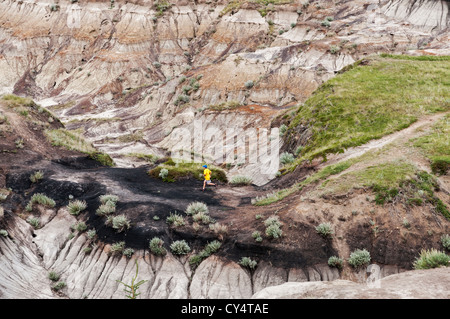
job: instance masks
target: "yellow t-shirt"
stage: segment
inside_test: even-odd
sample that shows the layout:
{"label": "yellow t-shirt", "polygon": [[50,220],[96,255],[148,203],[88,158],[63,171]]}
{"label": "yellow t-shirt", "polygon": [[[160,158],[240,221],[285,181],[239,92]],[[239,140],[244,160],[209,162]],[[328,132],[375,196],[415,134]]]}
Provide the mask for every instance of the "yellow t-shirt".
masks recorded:
{"label": "yellow t-shirt", "polygon": [[204,174],[205,180],[210,180],[211,172],[210,170],[206,168],[204,171]]}

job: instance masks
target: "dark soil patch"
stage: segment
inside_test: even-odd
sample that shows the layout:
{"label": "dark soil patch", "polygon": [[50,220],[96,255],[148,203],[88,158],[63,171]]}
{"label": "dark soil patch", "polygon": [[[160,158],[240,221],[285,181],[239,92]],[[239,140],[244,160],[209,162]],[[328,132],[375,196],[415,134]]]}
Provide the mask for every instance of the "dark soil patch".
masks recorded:
{"label": "dark soil patch", "polygon": [[[96,229],[98,240],[110,244],[124,240],[127,247],[135,249],[148,249],[150,240],[154,237],[159,237],[164,240],[167,250],[173,241],[183,239],[188,242],[192,250],[199,251],[208,243],[217,239],[222,240],[222,246],[217,255],[237,262],[245,256],[270,262],[275,266],[292,267],[325,262],[332,251],[331,247],[315,234],[313,229],[307,225],[301,225],[302,241],[294,240],[291,234],[287,240],[268,240],[258,243],[251,237],[252,231],[259,229],[264,232],[262,220],[255,220],[253,207],[249,202],[249,197],[242,193],[242,198],[236,198],[226,192],[219,192],[218,188],[230,188],[224,184],[201,192],[202,182],[194,178],[184,178],[171,184],[151,177],[147,174],[148,167],[130,168],[118,168],[100,167],[87,157],[66,158],[49,162],[43,167],[44,179],[37,183],[31,183],[29,177],[36,169],[17,171],[6,175],[6,187],[11,187],[14,193],[15,206],[25,207],[33,194],[42,193],[55,200],[57,209],[66,206],[72,198],[86,201],[89,207],[76,218],[85,221],[89,229]],[[96,211],[100,204],[100,196],[109,193],[119,195],[115,215],[123,214],[131,221],[131,229],[118,233],[112,227],[105,225],[106,217],[97,215]],[[209,209],[209,214],[215,221],[228,227],[228,232],[222,237],[210,230],[208,225],[200,225],[200,230],[194,230],[192,217],[185,214],[185,210],[188,204],[195,201],[205,202]],[[177,227],[171,226],[165,221],[172,212],[184,216],[186,225]],[[256,187],[246,186],[247,191],[258,191]],[[236,208],[232,203],[240,203]],[[284,227],[288,233],[288,224]]]}

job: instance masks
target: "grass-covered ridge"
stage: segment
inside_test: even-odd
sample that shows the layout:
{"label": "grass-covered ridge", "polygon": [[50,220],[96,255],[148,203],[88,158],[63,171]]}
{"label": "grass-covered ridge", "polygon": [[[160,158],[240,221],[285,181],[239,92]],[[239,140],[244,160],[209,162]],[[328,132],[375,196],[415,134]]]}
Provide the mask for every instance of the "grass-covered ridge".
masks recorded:
{"label": "grass-covered ridge", "polygon": [[87,154],[91,158],[99,162],[103,165],[108,166],[114,166],[114,163],[111,157],[107,154],[99,151],[89,143],[80,135],[73,131],[69,131],[60,127],[59,129],[48,129],[44,131],[44,133],[50,142],[52,146],[63,147],[69,150],[73,150],[81,152]]}
{"label": "grass-covered ridge", "polygon": [[450,114],[448,114],[431,128],[431,132],[421,137],[417,138],[412,141],[414,146],[420,148],[431,163],[431,167],[434,173],[439,174],[446,174],[450,167]]}
{"label": "grass-covered ridge", "polygon": [[[185,178],[192,177],[202,181],[204,178],[203,173],[204,169],[201,163],[179,161],[175,162],[173,159],[169,159],[165,162],[160,164],[156,167],[148,171],[148,174],[152,177],[161,179],[166,182],[175,182],[181,178]],[[209,165],[208,167],[211,171],[211,179],[220,181],[226,183],[228,182],[225,172],[221,169],[216,167],[212,167]]]}
{"label": "grass-covered ridge", "polygon": [[314,92],[312,96],[302,105],[298,107],[297,112],[289,122],[288,129],[284,137],[288,144],[298,133],[298,127],[307,127],[311,134],[309,139],[296,160],[288,168],[292,169],[303,161],[318,158],[326,159],[327,155],[342,152],[347,148],[361,145],[407,127],[416,121],[420,116],[450,109],[450,57],[435,59],[416,57],[408,57],[384,55],[370,58],[356,63],[346,71],[329,80]]}

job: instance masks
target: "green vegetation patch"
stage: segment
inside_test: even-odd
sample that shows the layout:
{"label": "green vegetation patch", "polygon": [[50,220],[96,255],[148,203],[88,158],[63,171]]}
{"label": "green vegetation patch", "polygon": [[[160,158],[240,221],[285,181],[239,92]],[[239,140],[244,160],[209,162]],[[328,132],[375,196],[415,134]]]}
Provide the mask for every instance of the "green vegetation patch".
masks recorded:
{"label": "green vegetation patch", "polygon": [[439,251],[435,249],[428,250],[422,250],[419,257],[416,260],[413,265],[414,269],[429,269],[434,268],[445,267],[449,265],[450,260],[450,256],[445,253],[446,252]]}
{"label": "green vegetation patch", "polygon": [[61,128],[62,129],[45,130],[44,133],[51,144],[53,146],[63,147],[69,150],[79,151],[79,152],[87,154],[91,158],[99,162],[104,165],[109,166],[114,166],[114,163],[111,157],[107,154],[100,152],[89,143],[82,137],[75,132],[66,130]]}
{"label": "green vegetation patch", "polygon": [[447,114],[433,126],[430,133],[424,136],[417,138],[412,141],[414,146],[421,149],[426,157],[430,160],[433,173],[443,175],[447,173],[450,167],[450,115]]}
{"label": "green vegetation patch", "polygon": [[346,193],[353,189],[366,187],[372,189],[375,194],[375,202],[380,205],[393,201],[397,199],[411,206],[420,206],[427,203],[432,205],[432,207],[450,221],[450,212],[446,206],[435,194],[439,187],[435,177],[423,171],[419,171],[414,165],[403,160],[398,160],[389,162],[382,163],[346,173],[342,175],[337,179],[331,179],[326,184],[327,192],[334,193]]}
{"label": "green vegetation patch", "polygon": [[377,139],[394,132],[408,127],[423,115],[450,109],[450,60],[446,58],[437,60],[428,59],[394,58],[388,56],[368,59],[363,63],[359,61],[345,72],[328,81],[315,91],[311,97],[302,105],[298,109],[296,115],[290,123],[284,137],[287,142],[296,137],[296,132],[300,126],[306,127],[312,133],[310,138],[302,150],[302,155],[289,165],[292,171],[297,165],[304,161],[322,157],[325,161],[328,154],[343,152],[347,148],[361,145],[373,139]]}
{"label": "green vegetation patch", "polygon": [[[201,166],[205,164],[190,162],[174,162],[171,158],[169,160],[148,171],[148,174],[152,177],[156,178],[160,178],[166,182],[174,182],[181,178],[193,177],[199,180],[204,180],[203,173],[204,168]],[[222,169],[208,166],[212,173],[211,175],[211,179],[220,181],[226,183],[228,182],[226,174]]]}

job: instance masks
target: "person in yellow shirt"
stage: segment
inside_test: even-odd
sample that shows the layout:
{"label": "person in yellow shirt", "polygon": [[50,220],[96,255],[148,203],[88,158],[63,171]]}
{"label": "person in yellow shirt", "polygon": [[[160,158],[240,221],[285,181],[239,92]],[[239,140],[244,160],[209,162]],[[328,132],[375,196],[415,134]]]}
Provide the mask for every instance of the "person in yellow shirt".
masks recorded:
{"label": "person in yellow shirt", "polygon": [[203,165],[204,170],[203,174],[205,179],[203,184],[203,188],[202,191],[204,191],[206,187],[206,185],[217,186],[217,185],[211,182],[211,175],[212,171],[207,168],[207,165]]}

